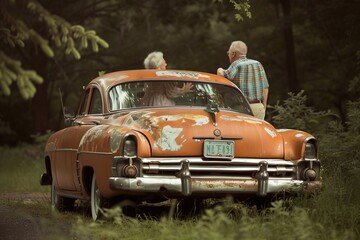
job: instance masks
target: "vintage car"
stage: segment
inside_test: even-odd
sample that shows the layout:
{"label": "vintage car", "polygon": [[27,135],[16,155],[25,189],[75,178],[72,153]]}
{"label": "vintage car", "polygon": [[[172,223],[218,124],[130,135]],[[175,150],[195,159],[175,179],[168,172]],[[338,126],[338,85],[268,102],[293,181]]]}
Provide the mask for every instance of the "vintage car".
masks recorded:
{"label": "vintage car", "polygon": [[94,221],[102,215],[99,209],[111,200],[125,198],[141,202],[161,201],[167,198],[184,199],[217,198],[229,195],[237,199],[260,198],[273,195],[280,192],[303,193],[311,190],[320,183],[320,163],[318,158],[317,141],[312,135],[302,131],[286,129],[276,129],[269,123],[254,117],[248,102],[238,87],[223,77],[203,72],[172,70],[131,70],[111,73],[100,76],[90,82],[86,87],[76,114],[72,117],[70,126],[51,135],[47,142],[45,150],[45,163],[46,171],[41,178],[41,185],[52,185],[51,198],[52,205],[61,210],[72,210],[75,199],[89,199]]}

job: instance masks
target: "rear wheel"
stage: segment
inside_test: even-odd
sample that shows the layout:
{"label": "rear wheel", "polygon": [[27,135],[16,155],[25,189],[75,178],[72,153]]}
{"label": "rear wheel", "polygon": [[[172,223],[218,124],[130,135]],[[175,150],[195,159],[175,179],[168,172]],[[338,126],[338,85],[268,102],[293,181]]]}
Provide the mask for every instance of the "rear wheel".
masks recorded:
{"label": "rear wheel", "polygon": [[96,177],[94,173],[92,180],[91,189],[91,212],[93,220],[95,221],[102,217],[102,214],[100,209],[104,207],[105,203],[104,205],[105,201],[104,198],[101,196],[100,191],[98,187],[96,181]]}
{"label": "rear wheel", "polygon": [[61,212],[68,211],[73,211],[74,207],[75,199],[71,198],[63,197],[64,196],[59,196],[57,193],[56,186],[55,188],[54,182],[52,182],[51,191],[51,205],[53,209],[56,209]]}

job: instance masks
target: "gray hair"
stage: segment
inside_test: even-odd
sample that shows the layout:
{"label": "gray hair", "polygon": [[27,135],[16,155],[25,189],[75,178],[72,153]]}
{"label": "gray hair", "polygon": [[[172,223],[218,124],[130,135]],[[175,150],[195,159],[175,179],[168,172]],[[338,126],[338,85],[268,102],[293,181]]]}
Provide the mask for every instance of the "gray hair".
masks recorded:
{"label": "gray hair", "polygon": [[158,69],[162,63],[163,59],[163,53],[161,52],[156,51],[149,54],[148,55],[144,61],[144,65],[146,69]]}
{"label": "gray hair", "polygon": [[247,51],[247,46],[244,42],[240,41],[236,41],[232,42],[232,43],[230,47],[230,51],[231,50],[240,54],[241,55],[245,55],[246,57]]}

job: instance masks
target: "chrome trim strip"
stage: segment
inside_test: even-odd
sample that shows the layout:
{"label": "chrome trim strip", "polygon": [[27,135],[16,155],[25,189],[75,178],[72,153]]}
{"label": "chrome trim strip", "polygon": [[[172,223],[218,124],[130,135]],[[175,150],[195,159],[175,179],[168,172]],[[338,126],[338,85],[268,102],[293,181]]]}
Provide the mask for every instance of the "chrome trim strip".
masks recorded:
{"label": "chrome trim strip", "polygon": [[113,153],[111,152],[99,152],[85,151],[80,151],[78,152],[79,156],[81,154],[93,154],[108,155],[113,155]]}
{"label": "chrome trim strip", "polygon": [[48,150],[45,152],[62,152],[66,151],[69,152],[69,151],[78,153],[79,154],[98,154],[107,155],[111,155],[114,153],[108,152],[100,152],[84,151],[78,151],[78,149],[66,148],[63,148],[59,149]]}
{"label": "chrome trim strip", "polygon": [[56,149],[46,150],[46,152],[58,152],[67,151],[71,151],[78,152],[78,149],[66,148],[59,148],[61,149]]}

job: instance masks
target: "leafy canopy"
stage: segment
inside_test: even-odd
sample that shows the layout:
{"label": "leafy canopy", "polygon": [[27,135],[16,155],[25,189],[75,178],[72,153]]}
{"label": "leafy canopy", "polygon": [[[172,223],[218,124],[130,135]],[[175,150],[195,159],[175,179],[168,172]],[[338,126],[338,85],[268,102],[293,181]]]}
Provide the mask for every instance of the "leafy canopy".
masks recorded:
{"label": "leafy canopy", "polygon": [[73,56],[78,61],[81,57],[80,51],[91,46],[93,52],[99,52],[99,47],[108,48],[109,46],[107,42],[98,36],[94,30],[88,30],[80,25],[73,25],[59,16],[52,14],[38,2],[34,0],[1,0],[0,5],[0,91],[7,96],[11,94],[11,84],[16,83],[21,95],[25,99],[32,98],[36,92],[34,84],[41,84],[44,80],[37,72],[31,69],[24,69],[22,61],[20,59],[24,51],[30,51],[34,49],[39,49],[49,58],[55,58],[54,47],[63,50],[62,53]]}

